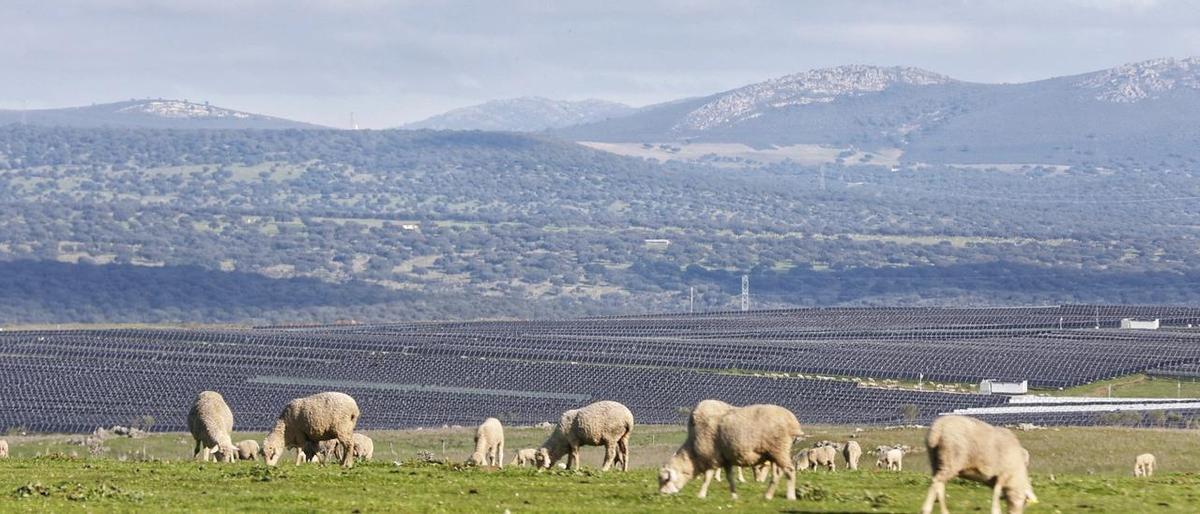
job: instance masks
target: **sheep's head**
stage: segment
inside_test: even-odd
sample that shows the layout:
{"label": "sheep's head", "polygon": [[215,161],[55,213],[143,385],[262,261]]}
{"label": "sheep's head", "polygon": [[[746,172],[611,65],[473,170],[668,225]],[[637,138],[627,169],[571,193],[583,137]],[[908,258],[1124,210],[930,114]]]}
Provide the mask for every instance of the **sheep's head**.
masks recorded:
{"label": "sheep's head", "polygon": [[1025,486],[1019,486],[1017,487],[1004,487],[1004,491],[1005,500],[1010,514],[1022,514],[1026,505],[1038,504],[1038,500],[1031,487]]}
{"label": "sheep's head", "polygon": [[536,467],[549,469],[553,463],[551,459],[549,449],[543,447],[536,450],[534,460]]}
{"label": "sheep's head", "polygon": [[217,462],[233,463],[237,460],[238,451],[235,446],[223,444],[217,445],[208,450],[214,457]]}
{"label": "sheep's head", "polygon": [[681,491],[687,480],[679,471],[669,466],[664,466],[659,473],[660,494],[675,494]]}
{"label": "sheep's head", "polygon": [[277,437],[273,434],[265,439],[261,448],[265,463],[269,466],[273,466],[277,465],[281,457],[285,451],[285,447],[283,442],[282,437]]}
{"label": "sheep's head", "polygon": [[475,451],[468,460],[466,464],[473,465],[482,465],[486,462],[486,458],[484,453],[479,451]]}

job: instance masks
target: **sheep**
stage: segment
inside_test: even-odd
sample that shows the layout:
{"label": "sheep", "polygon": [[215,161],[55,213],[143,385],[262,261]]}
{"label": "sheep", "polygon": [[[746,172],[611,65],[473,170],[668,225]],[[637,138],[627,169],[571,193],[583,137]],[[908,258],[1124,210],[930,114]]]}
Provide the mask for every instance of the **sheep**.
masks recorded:
{"label": "sheep", "polygon": [[567,456],[567,468],[572,469],[579,469],[579,447],[585,445],[597,446],[602,445],[607,449],[602,470],[607,471],[615,464],[619,464],[624,472],[629,470],[629,437],[634,424],[633,414],[624,405],[613,401],[599,401],[579,409],[574,409],[564,412],[554,430],[538,450],[537,459],[539,467],[548,468],[564,456]]}
{"label": "sheep", "polygon": [[1149,453],[1144,453],[1136,457],[1134,471],[1134,477],[1151,477],[1154,472],[1154,468],[1156,464],[1156,459],[1154,455]]}
{"label": "sheep", "polygon": [[[795,500],[795,469],[791,460],[791,447],[795,439],[804,434],[795,416],[785,408],[773,405],[754,405],[738,408],[719,402],[706,400],[697,406],[689,423],[689,437],[659,473],[660,494],[677,494],[687,482],[702,472],[705,478],[697,496],[705,498],[716,467],[724,468],[732,498],[737,499],[736,482],[732,477],[734,467],[755,466],[768,463],[778,466],[781,472],[775,474],[765,493],[765,498],[772,499],[781,475],[788,476],[787,499]],[[728,410],[716,420],[715,430],[711,430],[711,419],[708,415],[723,408]],[[710,425],[708,431],[703,430],[705,424]]]}
{"label": "sheep", "polygon": [[1036,503],[1037,499],[1032,489],[1020,442],[1010,430],[993,426],[980,420],[964,416],[948,415],[939,418],[930,426],[926,439],[933,479],[922,508],[922,514],[931,514],[935,500],[940,502],[942,514],[948,513],[945,497],[945,483],[957,476],[988,484],[993,486],[992,514],[1001,514],[1000,497],[1005,496],[1009,514],[1023,513],[1026,502]]}
{"label": "sheep", "polygon": [[[315,443],[307,443],[305,452],[311,463],[341,461],[344,457],[344,448],[336,438]],[[355,459],[368,460],[373,460],[373,440],[365,435],[357,432],[353,434]]]}
{"label": "sheep", "polygon": [[501,422],[493,417],[485,420],[478,428],[474,439],[475,443],[475,450],[468,461],[469,464],[491,466],[503,468],[504,431]]}
{"label": "sheep", "polygon": [[237,449],[233,444],[230,436],[233,426],[233,414],[221,395],[213,391],[202,391],[195,399],[188,415],[188,427],[195,441],[193,458],[199,457],[207,463],[211,454],[218,462],[233,462],[237,456]]}
{"label": "sheep", "polygon": [[522,449],[515,453],[511,465],[516,466],[535,465],[537,449],[529,448],[527,449]]}
{"label": "sheep", "polygon": [[905,448],[901,447],[893,447],[881,446],[876,449],[877,457],[876,466],[881,469],[886,469],[890,471],[902,471],[903,465],[903,457],[906,452]]}
{"label": "sheep", "polygon": [[325,392],[302,398],[294,399],[285,406],[278,418],[276,424],[263,443],[263,455],[268,466],[275,466],[286,449],[298,449],[296,464],[301,463],[313,443],[335,439],[348,450],[342,455],[342,465],[347,468],[352,467],[355,454],[353,432],[360,415],[360,411],[354,399],[348,395],[338,392]]}
{"label": "sheep", "polygon": [[[798,469],[815,469],[819,467],[824,467],[832,472],[836,471],[836,460],[838,453],[838,447],[834,445],[819,444],[813,448],[803,450],[793,458],[797,461],[802,463],[803,467]],[[804,458],[801,458],[800,454],[804,454]]]}
{"label": "sheep", "polygon": [[8,458],[9,454],[9,446],[7,440],[0,439],[0,459]]}
{"label": "sheep", "polygon": [[261,452],[259,443],[255,440],[242,440],[236,444],[238,460],[247,461],[257,461],[258,457]]}
{"label": "sheep", "polygon": [[861,446],[855,441],[848,441],[844,446],[842,452],[843,456],[846,460],[848,469],[852,471],[858,470],[858,464],[862,454]]}
{"label": "sheep", "polygon": [[361,459],[367,461],[373,460],[374,445],[372,439],[364,434],[356,433],[353,434],[354,444],[354,457],[357,459]]}

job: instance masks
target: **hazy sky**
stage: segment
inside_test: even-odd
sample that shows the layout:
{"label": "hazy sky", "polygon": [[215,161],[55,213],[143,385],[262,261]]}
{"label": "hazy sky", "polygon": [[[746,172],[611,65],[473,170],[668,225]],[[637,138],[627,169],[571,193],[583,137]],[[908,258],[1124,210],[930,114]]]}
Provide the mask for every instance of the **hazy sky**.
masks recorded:
{"label": "hazy sky", "polygon": [[59,107],[146,97],[205,99],[215,105],[343,127],[353,110],[363,127],[388,127],[487,99],[534,95],[565,99],[602,98],[638,105],[711,93],[802,70],[851,63],[917,66],[971,81],[1014,82],[1084,72],[1149,58],[1200,55],[1200,2],[1068,0],[786,2],[649,0],[424,2],[369,0],[2,0],[0,12],[0,108]]}

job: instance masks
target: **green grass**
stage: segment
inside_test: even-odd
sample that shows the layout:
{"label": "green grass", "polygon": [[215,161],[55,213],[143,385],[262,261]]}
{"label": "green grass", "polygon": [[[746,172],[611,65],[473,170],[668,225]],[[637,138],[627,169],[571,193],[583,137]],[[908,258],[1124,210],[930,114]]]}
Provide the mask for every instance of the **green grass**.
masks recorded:
{"label": "green grass", "polygon": [[1109,386],[1113,397],[1128,398],[1200,398],[1200,382],[1193,380],[1158,377],[1149,376],[1144,374],[1136,374],[1092,383],[1067,389],[1063,391],[1053,393],[1061,396],[1084,396],[1105,397],[1109,396]]}
{"label": "green grass", "polygon": [[[207,464],[190,462],[191,440],[186,434],[156,434],[143,439],[109,438],[100,457],[87,456],[86,448],[70,443],[81,436],[38,436],[8,437],[14,457],[0,462],[0,511],[79,512],[145,511],[412,512],[706,512],[731,509],[742,512],[912,512],[918,509],[928,483],[928,465],[921,449],[906,457],[902,474],[874,471],[872,457],[864,456],[860,472],[802,472],[797,481],[800,501],[788,502],[779,497],[768,503],[761,496],[764,484],[740,484],[741,500],[731,501],[725,483],[714,484],[707,500],[695,498],[698,482],[687,485],[682,495],[667,497],[657,494],[655,472],[683,439],[683,428],[672,426],[640,426],[631,441],[633,472],[597,472],[601,454],[593,448],[583,454],[584,471],[468,468],[460,464],[471,450],[471,428],[368,432],[376,441],[376,460],[345,471],[337,466],[283,464],[269,469],[259,463]],[[1031,453],[1034,485],[1042,503],[1031,508],[1031,512],[1197,512],[1200,508],[1200,442],[1194,431],[1111,428],[1070,428],[1017,433]],[[892,430],[813,426],[805,428],[810,440],[857,438],[866,450],[880,444],[908,444],[920,449],[923,431],[915,429]],[[991,497],[986,486],[958,481],[947,488],[952,512],[986,511]],[[1159,455],[1159,475],[1143,481],[1131,476],[1133,456],[1150,450]],[[508,453],[541,442],[546,429],[511,428],[506,431]],[[424,463],[416,452],[430,452],[440,462]],[[234,438],[262,438],[262,433],[244,433]],[[86,457],[68,457],[72,450]]]}

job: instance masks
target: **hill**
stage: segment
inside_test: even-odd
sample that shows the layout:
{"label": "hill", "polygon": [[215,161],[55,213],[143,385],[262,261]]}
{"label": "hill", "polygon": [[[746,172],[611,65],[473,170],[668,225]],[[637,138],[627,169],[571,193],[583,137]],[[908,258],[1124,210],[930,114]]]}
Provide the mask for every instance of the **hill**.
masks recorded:
{"label": "hill", "polygon": [[929,71],[904,67],[845,66],[807,71],[703,97],[643,108],[630,116],[561,129],[555,133],[572,140],[617,143],[739,143],[758,148],[794,145],[816,145],[878,152],[893,148],[903,150],[902,161],[933,163],[990,163],[1079,164],[1110,168],[1116,160],[1150,162],[1168,155],[1200,159],[1200,127],[1191,122],[1200,114],[1200,56],[1184,59],[1158,59],[1085,74],[1019,84],[982,84],[961,81]]}
{"label": "hill", "polygon": [[1186,303],[1198,301],[1197,259],[1200,187],[1185,160],[1167,156],[1151,162],[1122,163],[1105,171],[1028,166],[996,173],[945,166],[908,167],[775,164],[738,171],[696,163],[659,163],[601,152],[545,136],[471,131],[170,130],[0,126],[0,323],[195,321],[211,322],[500,317],[555,317],[686,309],[694,286],[696,310],[736,308],[742,274],[750,274],[754,306],[1106,303]]}
{"label": "hill", "polygon": [[108,127],[196,129],[312,129],[321,127],[307,123],[240,111],[182,100],[154,99],[142,99],[78,107],[28,110],[0,110],[0,125],[16,123],[43,126],[86,127]]}
{"label": "hill", "polygon": [[491,101],[481,104],[457,109],[416,122],[407,124],[400,128],[411,129],[461,130],[476,130],[533,132],[623,117],[633,113],[636,109],[623,104],[592,99],[577,101],[565,101],[536,97],[517,98]]}

